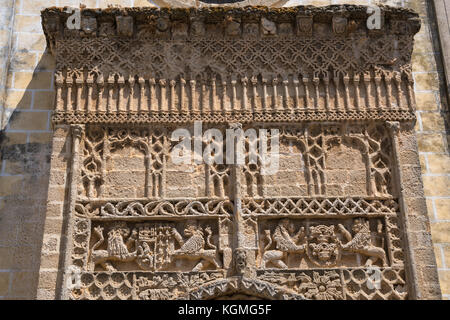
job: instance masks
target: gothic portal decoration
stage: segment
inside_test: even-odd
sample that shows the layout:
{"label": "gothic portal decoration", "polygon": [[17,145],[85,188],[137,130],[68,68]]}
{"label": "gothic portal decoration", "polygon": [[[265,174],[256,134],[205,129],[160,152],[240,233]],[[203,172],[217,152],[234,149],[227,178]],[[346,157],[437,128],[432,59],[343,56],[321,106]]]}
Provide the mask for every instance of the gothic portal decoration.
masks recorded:
{"label": "gothic portal decoration", "polygon": [[[239,293],[268,299],[415,299],[430,295],[424,280],[426,262],[414,250],[423,224],[423,196],[414,137],[415,105],[411,61],[413,37],[420,27],[418,15],[406,9],[382,7],[383,23],[380,30],[367,29],[367,7],[349,5],[276,9],[253,7],[244,9],[221,7],[193,9],[110,8],[106,10],[82,9],[80,28],[68,27],[69,14],[62,9],[52,7],[41,12],[49,49],[56,58],[55,88],[56,101],[52,119],[56,130],[65,131],[72,150],[68,166],[70,190],[65,213],[69,234],[63,271],[75,268],[82,274],[79,288],[61,288],[63,299],[212,299]],[[276,172],[264,175],[262,158],[250,162],[250,151],[260,140],[245,136],[243,162],[174,164],[173,151],[176,146],[171,134],[178,128],[193,136],[186,144],[219,145],[217,138],[194,137],[194,121],[202,121],[203,130],[225,136],[229,130],[267,130],[269,138],[279,131],[279,166]],[[198,153],[190,151],[189,158],[198,159]],[[201,1],[209,4],[237,1]],[[62,140],[55,134],[55,147]],[[423,250],[433,250],[422,242]]]}

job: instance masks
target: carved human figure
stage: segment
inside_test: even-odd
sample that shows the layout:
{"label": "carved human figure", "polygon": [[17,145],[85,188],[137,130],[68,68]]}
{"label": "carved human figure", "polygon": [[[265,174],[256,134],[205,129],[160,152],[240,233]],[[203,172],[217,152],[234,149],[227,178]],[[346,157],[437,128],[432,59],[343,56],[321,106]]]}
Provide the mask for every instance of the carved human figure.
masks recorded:
{"label": "carved human figure", "polygon": [[[261,267],[264,269],[269,262],[279,268],[289,268],[283,260],[287,259],[288,254],[301,254],[305,252],[305,244],[300,245],[296,244],[305,237],[305,230],[303,226],[295,235],[291,236],[295,231],[295,225],[288,219],[282,219],[277,226],[272,236],[271,237],[270,230],[265,230],[265,235],[268,242],[264,249],[264,253],[262,259]],[[268,250],[272,245],[275,241],[275,250]]]}
{"label": "carved human figure", "polygon": [[[125,223],[119,222],[111,227],[107,234],[107,250],[95,250],[104,243],[105,240],[103,234],[104,229],[100,226],[98,226],[93,229],[94,233],[99,239],[93,246],[90,251],[90,261],[91,267],[93,270],[98,263],[107,271],[117,271],[111,263],[111,261],[126,262],[135,260],[137,255],[137,250],[130,252],[130,248],[134,245],[136,247],[137,230],[133,230],[130,236],[130,230]],[[128,238],[126,242],[125,242],[124,238]]]}
{"label": "carved human figure", "polygon": [[[180,246],[180,248],[171,253],[173,258],[179,258],[193,260],[200,260],[195,266],[192,271],[200,271],[209,264],[213,265],[217,268],[221,267],[219,256],[215,246],[210,243],[210,239],[212,232],[208,226],[205,230],[208,235],[206,242],[204,238],[204,233],[201,227],[197,225],[197,221],[191,220],[186,223],[184,231],[184,235],[189,238],[185,241],[175,228],[172,228],[172,234]],[[208,244],[208,249],[205,249],[205,244]]]}
{"label": "carved human figure", "polygon": [[[339,229],[347,241],[347,243],[342,245],[342,249],[351,252],[355,253],[359,253],[369,257],[366,261],[365,265],[370,266],[378,260],[381,260],[382,266],[387,266],[386,254],[383,248],[376,246],[372,244],[372,237],[370,229],[369,221],[365,219],[361,218],[362,219],[355,219],[353,223],[352,229],[354,236],[341,224],[337,225]],[[381,234],[382,230],[381,222],[379,222],[378,227],[378,233]]]}

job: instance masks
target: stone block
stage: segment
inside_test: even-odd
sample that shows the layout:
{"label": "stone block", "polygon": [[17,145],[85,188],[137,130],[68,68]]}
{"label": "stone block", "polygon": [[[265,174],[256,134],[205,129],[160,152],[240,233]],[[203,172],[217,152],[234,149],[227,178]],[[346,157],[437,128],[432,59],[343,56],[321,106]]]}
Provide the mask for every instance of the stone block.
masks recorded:
{"label": "stone block", "polygon": [[450,155],[446,154],[431,154],[427,155],[429,167],[429,172],[435,174],[450,174]]}
{"label": "stone block", "polygon": [[437,219],[440,220],[450,220],[450,199],[434,199],[435,206],[436,210]]}
{"label": "stone block", "polygon": [[0,272],[0,298],[1,296],[5,296],[8,294],[10,285],[10,273],[8,272]]}
{"label": "stone block", "polygon": [[425,195],[428,196],[444,196],[448,195],[448,191],[450,183],[450,177],[448,176],[424,176],[423,179]]}
{"label": "stone block", "polygon": [[439,132],[445,131],[445,128],[444,119],[442,115],[438,113],[431,113],[425,112],[421,114],[422,126],[424,131],[441,131]]}
{"label": "stone block", "polygon": [[450,241],[450,222],[435,222],[431,224],[431,232],[433,239],[434,243],[449,243]]}
{"label": "stone block", "polygon": [[418,110],[429,111],[436,111],[438,108],[439,103],[435,92],[417,92],[415,93],[416,105]]}
{"label": "stone block", "polygon": [[418,133],[417,135],[418,143],[418,147],[420,152],[445,152],[445,148],[443,135],[442,134],[432,133]]}

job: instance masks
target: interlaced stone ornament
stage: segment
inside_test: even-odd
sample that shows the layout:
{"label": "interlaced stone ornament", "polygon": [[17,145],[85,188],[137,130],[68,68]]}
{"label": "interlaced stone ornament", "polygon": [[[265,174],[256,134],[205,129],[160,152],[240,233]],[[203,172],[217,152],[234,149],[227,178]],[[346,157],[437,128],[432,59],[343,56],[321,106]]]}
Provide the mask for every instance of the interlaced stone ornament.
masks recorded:
{"label": "interlaced stone ornament", "polygon": [[[66,166],[70,191],[64,200],[67,238],[62,276],[74,265],[81,272],[80,288],[59,288],[62,299],[211,299],[244,296],[265,299],[414,299],[432,296],[425,280],[429,268],[422,253],[432,246],[421,242],[427,224],[414,131],[415,105],[411,60],[413,38],[420,28],[419,16],[410,10],[381,6],[384,21],[380,30],[366,29],[367,7],[356,5],[282,8],[217,6],[248,1],[204,1],[197,9],[135,8],[81,9],[80,28],[68,27],[69,14],[61,8],[46,8],[41,15],[49,49],[56,59],[55,85],[56,99],[52,119],[55,130],[54,150],[64,141],[71,153]],[[171,152],[177,144],[171,138],[172,131],[182,128],[191,133],[193,121],[204,121],[204,130],[213,129],[225,136],[226,129],[279,129],[279,171],[264,175],[262,158],[250,162],[250,153],[260,140],[244,137],[244,163],[210,163],[174,164]],[[57,157],[52,158],[52,171],[58,171]],[[379,275],[377,286],[373,285],[373,270]],[[219,144],[200,138],[200,145]]]}

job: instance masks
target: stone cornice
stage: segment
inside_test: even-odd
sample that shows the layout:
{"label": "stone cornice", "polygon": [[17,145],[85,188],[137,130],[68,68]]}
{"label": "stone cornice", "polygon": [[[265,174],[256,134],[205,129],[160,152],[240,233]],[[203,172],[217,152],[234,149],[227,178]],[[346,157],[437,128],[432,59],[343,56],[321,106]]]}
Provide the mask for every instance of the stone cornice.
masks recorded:
{"label": "stone cornice", "polygon": [[[88,8],[80,9],[81,17],[80,29],[68,28],[67,20],[74,14],[66,8],[48,8],[42,11],[42,22],[47,41],[51,50],[57,38],[78,37],[150,37],[168,39],[185,39],[211,36],[216,37],[229,37],[234,38],[250,36],[254,37],[275,36],[325,37],[336,36],[350,37],[354,34],[364,34],[376,36],[382,34],[413,35],[420,30],[420,20],[417,14],[409,9],[380,6],[382,19],[382,26],[380,30],[367,30],[366,22],[369,16],[366,6],[354,5],[332,5],[323,7],[305,6],[282,8],[254,7],[235,8],[231,7],[195,8],[163,8],[159,9],[142,7],[127,8],[113,7],[105,9],[92,9]],[[246,34],[246,25],[256,23],[259,27],[256,33]],[[208,33],[209,25],[215,25],[213,32]]]}

